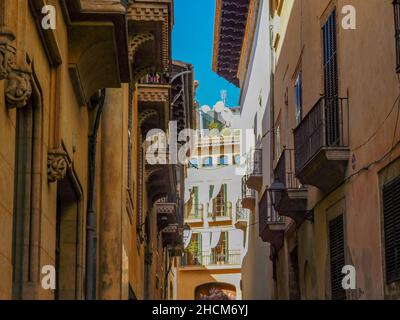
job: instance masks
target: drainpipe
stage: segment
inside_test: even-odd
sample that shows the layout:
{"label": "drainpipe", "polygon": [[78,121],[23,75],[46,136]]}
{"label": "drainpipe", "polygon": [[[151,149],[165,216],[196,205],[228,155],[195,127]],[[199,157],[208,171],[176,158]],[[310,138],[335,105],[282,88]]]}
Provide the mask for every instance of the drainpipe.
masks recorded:
{"label": "drainpipe", "polygon": [[96,158],[96,151],[98,131],[99,129],[101,117],[104,106],[106,92],[104,88],[100,92],[96,114],[91,132],[88,138],[88,198],[86,222],[86,279],[85,284],[86,300],[96,300],[96,253],[97,249],[96,226],[96,216],[94,199],[95,189]]}

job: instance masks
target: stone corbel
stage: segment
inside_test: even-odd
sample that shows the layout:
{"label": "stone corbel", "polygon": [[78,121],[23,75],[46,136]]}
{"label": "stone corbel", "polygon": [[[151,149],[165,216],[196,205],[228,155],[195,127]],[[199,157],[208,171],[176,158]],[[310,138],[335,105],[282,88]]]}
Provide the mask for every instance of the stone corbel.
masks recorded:
{"label": "stone corbel", "polygon": [[10,43],[15,40],[15,36],[12,31],[0,27],[0,80],[3,80],[7,78],[9,70],[11,69],[11,66],[15,64],[15,59],[16,49]]}
{"label": "stone corbel", "polygon": [[67,155],[65,151],[61,150],[49,150],[48,155],[48,182],[53,183],[60,180],[64,179],[66,175],[69,165],[69,163]]}
{"label": "stone corbel", "polygon": [[10,31],[4,28],[0,28],[0,80],[5,80],[5,95],[7,108],[20,108],[25,106],[32,93],[31,78],[31,71],[29,66],[20,66],[16,64],[16,49],[11,44],[15,39],[15,35]]}

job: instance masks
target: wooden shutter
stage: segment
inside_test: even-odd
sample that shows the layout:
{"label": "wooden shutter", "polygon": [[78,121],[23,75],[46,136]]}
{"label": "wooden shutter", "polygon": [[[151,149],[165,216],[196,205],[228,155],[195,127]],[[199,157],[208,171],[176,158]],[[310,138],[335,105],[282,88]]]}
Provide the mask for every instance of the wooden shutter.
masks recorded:
{"label": "wooden shutter", "polygon": [[344,235],[343,214],[334,219],[329,222],[329,237],[330,259],[331,286],[332,300],[342,300],[346,299],[346,295],[345,291],[342,286],[342,280],[345,275],[341,273],[342,269],[345,265],[344,246]]}
{"label": "wooden shutter", "polygon": [[228,207],[227,190],[227,184],[224,184],[223,187],[224,198],[223,211],[224,216],[227,216],[228,210],[227,206]]}
{"label": "wooden shutter", "polygon": [[400,280],[400,177],[383,186],[383,203],[384,225],[385,256],[386,280],[388,284]]}
{"label": "wooden shutter", "polygon": [[395,37],[396,55],[396,72],[400,74],[400,0],[395,0],[393,1],[394,11],[395,33]]}
{"label": "wooden shutter", "polygon": [[334,10],[323,27],[323,54],[324,76],[325,102],[325,110],[326,142],[328,146],[334,146],[340,143],[339,117],[338,102],[338,78],[337,55],[336,19],[336,10]]}

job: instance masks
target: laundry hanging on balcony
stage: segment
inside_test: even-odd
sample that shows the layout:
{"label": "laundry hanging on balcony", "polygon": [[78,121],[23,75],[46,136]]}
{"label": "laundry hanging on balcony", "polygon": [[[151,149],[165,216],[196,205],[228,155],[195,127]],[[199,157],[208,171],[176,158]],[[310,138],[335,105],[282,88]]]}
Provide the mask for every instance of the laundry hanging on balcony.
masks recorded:
{"label": "laundry hanging on balcony", "polygon": [[187,229],[189,230],[184,230],[183,234],[183,238],[184,248],[185,249],[187,248],[191,241],[193,232],[191,229]]}
{"label": "laundry hanging on balcony", "polygon": [[211,189],[209,191],[208,210],[208,214],[209,216],[213,214],[213,202],[220,192],[222,187],[222,184],[220,183],[213,185]]}
{"label": "laundry hanging on balcony", "polygon": [[214,229],[214,230],[210,232],[210,240],[211,238],[210,245],[210,249],[214,249],[219,243],[221,235],[221,229]]}

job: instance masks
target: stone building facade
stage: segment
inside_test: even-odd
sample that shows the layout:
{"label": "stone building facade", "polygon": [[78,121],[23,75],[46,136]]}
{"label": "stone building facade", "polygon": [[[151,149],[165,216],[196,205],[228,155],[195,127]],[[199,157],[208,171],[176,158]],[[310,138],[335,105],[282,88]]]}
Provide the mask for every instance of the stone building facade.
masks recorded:
{"label": "stone building facade", "polygon": [[[151,128],[165,129],[170,119],[189,128],[193,122],[193,71],[190,65],[179,63],[178,70],[174,68],[171,56],[171,33],[173,25],[173,1],[57,0],[0,0],[0,271],[0,299],[166,299],[168,266],[180,250],[180,236],[183,222],[180,201],[183,196],[184,167],[168,165],[150,166],[145,162],[144,138]],[[49,272],[46,266],[55,269],[56,289],[47,289],[41,282]],[[54,13],[46,5],[54,7],[56,29],[43,28],[43,18]]]}
{"label": "stone building facade", "polygon": [[[270,144],[261,146],[263,177],[253,171],[246,185],[258,191],[256,206],[258,210],[259,234],[269,247],[272,270],[264,283],[274,299],[393,299],[399,297],[399,197],[399,92],[398,77],[400,58],[399,32],[400,28],[400,1],[282,0],[260,1],[269,12],[269,19],[259,28],[267,28],[270,35],[270,49],[264,50],[271,60],[270,119],[262,129],[262,137],[266,137]],[[215,71],[242,88],[242,96],[248,92],[242,75],[258,65],[241,63],[246,59],[246,50],[253,41],[246,37],[252,10],[258,1],[228,1],[218,1],[217,9],[236,16],[235,44],[214,53]],[[341,285],[346,273],[354,277],[353,288],[345,290]],[[226,26],[222,18],[215,39]],[[256,255],[261,248],[254,246],[248,248]],[[270,264],[266,263],[265,267],[268,271]]]}

